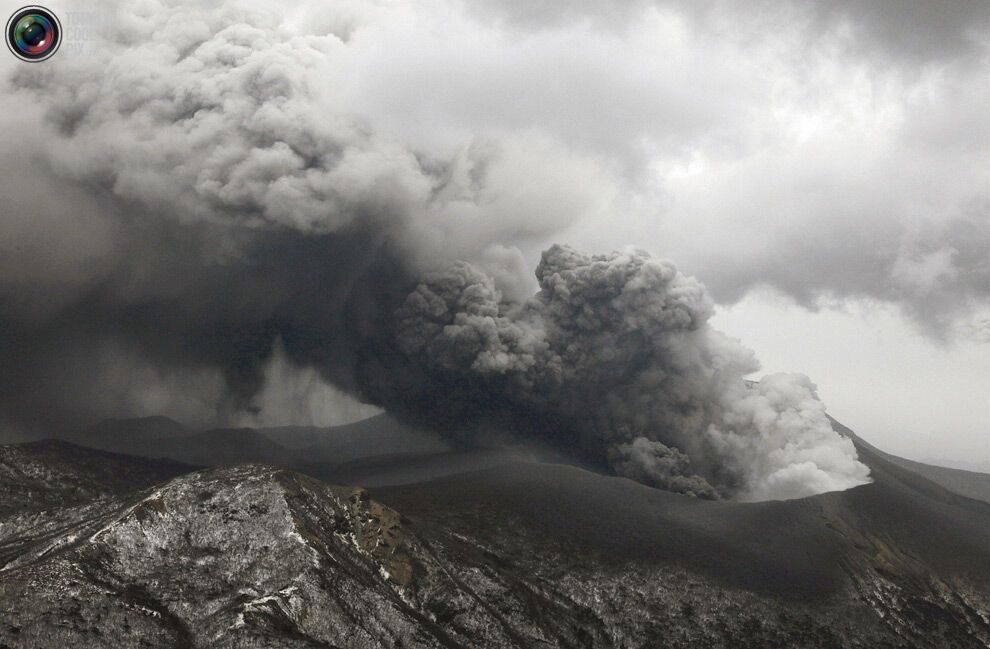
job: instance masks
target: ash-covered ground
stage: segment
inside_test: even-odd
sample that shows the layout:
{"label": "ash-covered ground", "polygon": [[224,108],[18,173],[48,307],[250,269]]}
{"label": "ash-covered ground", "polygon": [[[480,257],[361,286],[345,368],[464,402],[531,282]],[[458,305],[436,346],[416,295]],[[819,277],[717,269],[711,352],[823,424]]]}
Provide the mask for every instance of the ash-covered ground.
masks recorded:
{"label": "ash-covered ground", "polygon": [[289,469],[256,463],[197,469],[176,462],[113,454],[55,441],[0,447],[0,482],[4,504],[0,526],[0,645],[7,647],[687,647],[986,647],[990,640],[990,504],[960,495],[888,460],[853,436],[875,482],[849,490],[794,500],[757,503],[711,502],[570,466],[504,455],[479,463],[477,456],[441,478],[429,470],[441,457],[451,463],[458,453],[396,455],[347,464],[349,475],[405,484],[370,488],[334,486]]}

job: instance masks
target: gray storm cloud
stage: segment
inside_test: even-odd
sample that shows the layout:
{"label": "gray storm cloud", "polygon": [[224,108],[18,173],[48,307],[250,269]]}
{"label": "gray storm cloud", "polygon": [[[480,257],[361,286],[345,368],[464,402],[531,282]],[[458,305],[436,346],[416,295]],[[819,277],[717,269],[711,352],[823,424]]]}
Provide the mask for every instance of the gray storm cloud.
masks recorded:
{"label": "gray storm cloud", "polygon": [[936,5],[925,0],[831,0],[827,3],[807,0],[758,0],[754,3],[735,0],[619,0],[606,3],[581,0],[559,5],[549,3],[536,5],[520,0],[485,0],[474,5],[474,11],[512,21],[522,26],[542,28],[590,19],[598,21],[608,26],[620,26],[637,17],[647,7],[682,10],[695,21],[709,21],[717,25],[722,20],[754,22],[769,25],[781,20],[797,22],[807,30],[809,38],[818,38],[830,31],[844,30],[855,38],[859,49],[905,60],[911,64],[934,59],[941,60],[966,55],[979,48],[979,42],[990,26],[990,7],[978,0],[956,0]]}
{"label": "gray storm cloud", "polygon": [[850,441],[833,432],[811,382],[797,375],[772,375],[751,386],[743,378],[759,368],[751,352],[708,326],[714,306],[702,284],[640,251],[588,256],[558,245],[544,252],[533,287],[518,247],[533,246],[597,211],[603,187],[592,163],[537,135],[496,133],[448,150],[421,151],[402,144],[334,103],[335,62],[345,57],[348,43],[334,34],[295,33],[279,19],[246,3],[231,2],[215,9],[148,3],[119,7],[128,38],[77,57],[60,57],[42,70],[19,68],[10,80],[11,97],[28,99],[43,112],[18,118],[47,136],[30,163],[36,171],[4,182],[59,182],[76,202],[24,198],[24,210],[5,219],[4,272],[0,281],[0,358],[5,376],[0,395],[5,417],[43,422],[54,413],[121,414],[137,375],[160,392],[209,395],[226,418],[255,406],[274,353],[364,401],[438,428],[460,443],[483,443],[508,431],[639,481],[701,497],[788,498],[855,486],[869,479]]}

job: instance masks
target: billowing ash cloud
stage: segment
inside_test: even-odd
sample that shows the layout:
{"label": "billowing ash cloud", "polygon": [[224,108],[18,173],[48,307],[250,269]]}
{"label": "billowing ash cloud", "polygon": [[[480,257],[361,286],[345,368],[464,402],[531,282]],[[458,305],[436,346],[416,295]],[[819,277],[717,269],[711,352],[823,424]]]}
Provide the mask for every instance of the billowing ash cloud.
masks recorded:
{"label": "billowing ash cloud", "polygon": [[[558,245],[544,252],[533,287],[519,248],[532,248],[597,210],[611,186],[601,184],[595,163],[536,133],[498,133],[469,138],[457,146],[415,148],[389,137],[336,103],[334,92],[353,32],[314,34],[288,28],[290,20],[233,0],[213,9],[151,2],[117,8],[125,38],[108,40],[84,56],[60,56],[42,68],[17,68],[4,102],[28,101],[42,112],[19,113],[16,126],[43,134],[29,160],[18,159],[3,177],[14,203],[0,237],[0,406],[5,420],[51,424],[60,416],[124,415],[138,405],[193,412],[211,403],[228,422],[256,407],[273,355],[362,400],[440,429],[459,443],[487,442],[507,434],[547,445],[641,482],[702,497],[785,498],[850,487],[868,479],[851,443],[832,432],[812,385],[803,377],[776,375],[749,387],[743,377],[759,368],[750,351],[708,326],[714,308],[702,284],[640,251],[589,257]],[[46,194],[45,182],[57,183],[65,201]]]}
{"label": "billowing ash cloud", "polygon": [[520,304],[505,303],[490,278],[464,263],[427,275],[397,314],[395,344],[412,363],[414,379],[407,375],[382,397],[386,405],[447,423],[457,433],[494,421],[537,438],[578,451],[588,459],[641,482],[705,497],[730,496],[751,499],[795,497],[862,484],[868,476],[850,441],[833,432],[812,384],[802,375],[773,375],[750,387],[743,377],[759,368],[750,350],[708,326],[713,306],[701,283],[638,251],[589,256],[556,245],[545,253],[537,270],[540,292]]}
{"label": "billowing ash cloud", "polygon": [[[514,244],[545,237],[589,204],[588,195],[560,188],[585,185],[582,161],[570,163],[539,138],[477,138],[438,157],[420,155],[383,137],[334,104],[332,64],[344,55],[345,43],[332,33],[306,36],[287,29],[284,16],[234,1],[212,8],[164,3],[120,6],[119,18],[104,24],[129,38],[106,38],[84,52],[58,58],[43,68],[15,67],[4,99],[12,130],[38,134],[28,155],[12,142],[4,156],[5,212],[0,240],[0,355],[5,375],[0,400],[22,418],[66,410],[86,417],[120,413],[142,404],[162,404],[172,411],[197,413],[207,401],[219,402],[220,419],[248,407],[264,379],[260,371],[279,339],[290,362],[318,366],[328,380],[354,393],[355,374],[383,319],[397,307],[423,262],[467,257],[516,285],[522,258]],[[555,175],[539,184],[523,179],[529,167],[543,164],[555,159]],[[159,395],[182,394],[176,401]]]}

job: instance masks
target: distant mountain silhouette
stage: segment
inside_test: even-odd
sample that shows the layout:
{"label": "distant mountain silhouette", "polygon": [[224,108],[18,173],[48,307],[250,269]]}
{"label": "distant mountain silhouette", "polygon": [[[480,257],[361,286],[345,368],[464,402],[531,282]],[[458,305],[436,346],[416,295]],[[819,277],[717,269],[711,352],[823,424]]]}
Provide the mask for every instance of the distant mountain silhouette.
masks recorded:
{"label": "distant mountain silhouette", "polygon": [[375,416],[349,424],[325,428],[309,427],[289,427],[263,428],[259,430],[274,441],[285,447],[298,451],[300,461],[337,464],[384,454],[433,453],[450,450],[436,434],[405,424],[386,414],[380,414]]}
{"label": "distant mountain silhouette", "polygon": [[144,455],[157,444],[164,441],[191,436],[197,432],[169,418],[160,416],[105,420],[87,428],[67,436],[68,441],[93,448],[128,454]]}
{"label": "distant mountain silhouette", "polygon": [[833,427],[854,439],[859,447],[865,448],[871,453],[896,465],[918,474],[951,491],[958,494],[990,503],[990,474],[929,464],[903,458],[887,453],[873,446],[854,434],[851,430],[832,419]]}
{"label": "distant mountain silhouette", "polygon": [[282,466],[311,465],[338,465],[377,455],[403,453],[441,453],[450,450],[437,435],[404,424],[387,415],[379,415],[356,423],[327,428],[294,426],[256,429],[252,428],[218,428],[202,431],[191,429],[165,417],[106,420],[68,437],[71,442],[92,448],[151,458],[167,458],[192,464],[208,466],[234,464],[244,462],[264,462]]}
{"label": "distant mountain silhouette", "polygon": [[207,466],[236,464],[248,462],[263,462],[282,466],[290,464],[294,461],[294,453],[273,441],[261,432],[250,428],[217,428],[187,436],[161,440],[147,445],[140,454],[149,457],[165,457],[192,464]]}

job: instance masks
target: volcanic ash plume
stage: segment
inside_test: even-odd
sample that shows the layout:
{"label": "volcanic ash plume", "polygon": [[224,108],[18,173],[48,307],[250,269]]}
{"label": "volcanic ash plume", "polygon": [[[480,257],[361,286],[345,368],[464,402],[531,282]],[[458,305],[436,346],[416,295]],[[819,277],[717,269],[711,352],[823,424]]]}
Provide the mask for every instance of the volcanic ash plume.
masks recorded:
{"label": "volcanic ash plume", "polygon": [[[51,420],[191,412],[226,423],[263,404],[276,350],[285,359],[282,386],[292,386],[291,368],[317,378],[361,400],[438,429],[465,445],[514,435],[644,483],[702,497],[762,498],[793,497],[862,484],[868,477],[850,442],[833,433],[812,385],[802,376],[773,376],[750,388],[742,378],[758,368],[751,352],[708,326],[713,307],[703,285],[639,251],[589,257],[560,246],[546,251],[537,270],[538,293],[522,272],[524,253],[592,214],[611,184],[595,184],[598,166],[542,137],[496,133],[418,149],[347,108],[345,88],[360,39],[306,31],[309,22],[247,0],[218,3],[120,1],[110,34],[127,33],[128,39],[108,38],[86,56],[62,57],[38,72],[19,67],[6,82],[4,100],[32,110],[15,112],[19,132],[41,132],[29,166],[3,178],[14,206],[0,221],[0,418],[47,425]],[[11,140],[9,160],[21,160],[23,144]]]}
{"label": "volcanic ash plume", "polygon": [[751,387],[743,377],[759,368],[751,351],[708,326],[713,307],[702,284],[640,250],[590,256],[556,245],[544,253],[536,274],[541,290],[520,305],[503,302],[491,279],[464,262],[428,275],[398,311],[396,345],[421,369],[419,384],[406,384],[389,397],[401,410],[451,417],[454,430],[499,420],[546,442],[576,450],[590,461],[606,465],[619,474],[647,484],[704,497],[731,497],[745,499],[793,498],[867,483],[868,468],[858,461],[853,444],[833,431],[811,382],[801,375],[771,375]]}

